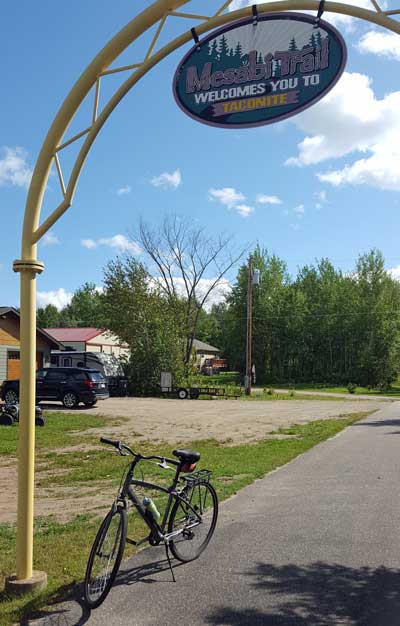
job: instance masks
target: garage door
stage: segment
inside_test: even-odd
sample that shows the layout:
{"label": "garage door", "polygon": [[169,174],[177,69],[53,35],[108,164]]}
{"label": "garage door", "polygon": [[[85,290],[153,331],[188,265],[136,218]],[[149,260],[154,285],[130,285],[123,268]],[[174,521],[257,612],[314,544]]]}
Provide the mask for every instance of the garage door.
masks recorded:
{"label": "garage door", "polygon": [[[8,351],[7,374],[7,380],[13,380],[20,379],[20,351]],[[36,370],[43,366],[43,355],[41,352],[37,352],[36,361]]]}

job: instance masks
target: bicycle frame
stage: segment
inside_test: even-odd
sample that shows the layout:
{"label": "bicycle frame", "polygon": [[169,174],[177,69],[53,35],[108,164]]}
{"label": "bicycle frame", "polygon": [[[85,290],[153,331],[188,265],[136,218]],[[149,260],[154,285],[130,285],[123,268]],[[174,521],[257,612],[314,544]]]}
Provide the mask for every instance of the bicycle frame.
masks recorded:
{"label": "bicycle frame", "polygon": [[[140,545],[148,541],[156,543],[167,542],[182,533],[183,529],[165,534],[165,529],[168,521],[172,506],[175,501],[180,501],[185,504],[186,509],[190,509],[196,520],[194,523],[187,527],[187,529],[194,527],[201,523],[201,516],[191,505],[186,498],[180,495],[189,489],[184,486],[181,493],[176,490],[181,470],[180,464],[176,463],[177,467],[173,481],[169,488],[165,488],[157,484],[141,480],[135,479],[133,475],[136,466],[142,459],[139,457],[132,462],[127,473],[120,493],[113,506],[118,506],[118,502],[123,502],[126,507],[126,499],[129,499],[143,519],[150,530],[150,535],[138,541],[128,540],[136,545]],[[169,496],[162,520],[160,524],[156,522],[152,515],[146,509],[132,487],[132,485],[157,490]]]}

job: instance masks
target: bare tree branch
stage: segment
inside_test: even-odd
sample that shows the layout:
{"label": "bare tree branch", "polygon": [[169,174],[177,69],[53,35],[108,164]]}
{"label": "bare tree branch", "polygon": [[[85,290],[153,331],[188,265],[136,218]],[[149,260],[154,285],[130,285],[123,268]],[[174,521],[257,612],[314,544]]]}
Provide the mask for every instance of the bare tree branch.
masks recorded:
{"label": "bare tree branch", "polygon": [[175,216],[165,218],[159,228],[153,228],[141,221],[139,231],[139,243],[154,264],[157,274],[154,279],[170,302],[176,303],[179,299],[184,307],[184,317],[183,321],[186,344],[184,363],[189,364],[200,313],[212,292],[216,289],[228,272],[241,260],[246,250],[234,253],[232,249],[233,242],[231,237],[222,234],[214,238],[207,235],[203,227],[194,227],[188,222]]}

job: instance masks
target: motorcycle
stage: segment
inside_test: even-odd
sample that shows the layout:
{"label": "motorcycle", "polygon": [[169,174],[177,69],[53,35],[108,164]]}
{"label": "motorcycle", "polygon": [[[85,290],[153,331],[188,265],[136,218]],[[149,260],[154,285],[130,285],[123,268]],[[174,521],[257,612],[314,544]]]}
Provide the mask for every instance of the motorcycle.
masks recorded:
{"label": "motorcycle", "polygon": [[[4,404],[0,406],[0,425],[9,426],[13,425],[15,423],[19,422],[19,404]],[[41,427],[45,425],[45,421],[41,407],[35,406],[35,425]]]}

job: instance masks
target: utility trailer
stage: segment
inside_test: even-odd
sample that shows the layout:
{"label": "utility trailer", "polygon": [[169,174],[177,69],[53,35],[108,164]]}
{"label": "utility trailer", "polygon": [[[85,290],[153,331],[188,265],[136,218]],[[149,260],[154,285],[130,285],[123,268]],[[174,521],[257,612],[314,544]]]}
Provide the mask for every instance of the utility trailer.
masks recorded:
{"label": "utility trailer", "polygon": [[160,392],[162,397],[176,397],[180,399],[198,399],[200,395],[209,396],[225,396],[225,389],[220,387],[199,387],[183,386],[177,387],[172,385],[172,376],[170,372],[162,372],[161,375]]}
{"label": "utility trailer", "polygon": [[225,396],[225,389],[218,387],[161,387],[161,396],[176,397],[180,399],[198,399],[200,395],[209,396]]}
{"label": "utility trailer", "polygon": [[161,372],[160,393],[161,397],[173,397],[181,399],[197,399],[202,395],[212,397],[222,397],[225,399],[230,399],[234,398],[237,399],[243,397],[243,388],[241,387],[235,392],[231,393],[227,393],[225,387],[213,387],[209,386],[199,387],[183,386],[177,387],[172,384],[172,376],[170,372]]}

